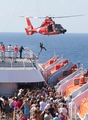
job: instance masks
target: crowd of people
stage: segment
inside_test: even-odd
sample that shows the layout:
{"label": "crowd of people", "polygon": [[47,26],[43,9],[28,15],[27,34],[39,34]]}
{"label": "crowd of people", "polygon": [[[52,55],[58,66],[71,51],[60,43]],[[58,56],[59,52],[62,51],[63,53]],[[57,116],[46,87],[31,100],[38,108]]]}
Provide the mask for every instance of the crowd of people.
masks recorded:
{"label": "crowd of people", "polygon": [[66,102],[64,98],[56,92],[54,88],[53,89],[49,87],[42,87],[41,89],[37,87],[37,88],[35,87],[31,89],[28,88],[20,89],[12,96],[7,97],[3,96],[0,96],[0,101],[1,115],[2,119],[4,114],[5,116],[6,114],[6,118],[9,120],[8,118],[12,113],[12,117],[14,117],[14,110],[15,112],[15,116],[16,118],[14,119],[19,120],[68,120],[69,115],[68,106],[67,107]]}

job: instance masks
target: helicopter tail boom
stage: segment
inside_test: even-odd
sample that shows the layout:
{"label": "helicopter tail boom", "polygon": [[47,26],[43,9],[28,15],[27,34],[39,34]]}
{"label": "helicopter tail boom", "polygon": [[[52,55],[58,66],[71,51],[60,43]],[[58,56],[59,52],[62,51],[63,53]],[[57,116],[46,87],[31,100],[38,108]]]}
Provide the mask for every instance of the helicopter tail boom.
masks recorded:
{"label": "helicopter tail boom", "polygon": [[26,21],[29,28],[32,29],[33,29],[33,27],[29,18],[27,17],[26,16]]}
{"label": "helicopter tail boom", "polygon": [[33,32],[33,27],[31,23],[29,18],[27,16],[26,18],[27,26],[29,27],[25,28],[26,33],[27,35],[31,35],[35,32]]}

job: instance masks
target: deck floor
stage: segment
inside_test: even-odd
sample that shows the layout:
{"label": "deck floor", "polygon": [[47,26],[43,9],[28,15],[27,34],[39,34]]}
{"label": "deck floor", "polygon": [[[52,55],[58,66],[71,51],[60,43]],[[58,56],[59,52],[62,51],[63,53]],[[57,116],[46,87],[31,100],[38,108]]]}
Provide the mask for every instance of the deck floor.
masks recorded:
{"label": "deck floor", "polygon": [[14,59],[6,57],[4,61],[3,62],[0,56],[0,69],[3,68],[12,68],[10,67],[16,68],[14,67],[19,68],[17,67],[22,68],[23,67],[24,68],[25,67],[30,68],[34,67],[34,60],[33,59],[19,58]]}

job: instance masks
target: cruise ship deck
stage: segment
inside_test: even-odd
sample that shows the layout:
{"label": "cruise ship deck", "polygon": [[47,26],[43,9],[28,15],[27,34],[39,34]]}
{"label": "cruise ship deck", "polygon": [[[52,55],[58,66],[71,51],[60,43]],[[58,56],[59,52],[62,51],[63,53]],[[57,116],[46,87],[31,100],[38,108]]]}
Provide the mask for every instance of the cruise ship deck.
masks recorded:
{"label": "cruise ship deck", "polygon": [[[14,51],[11,51],[11,57],[8,57],[8,51],[5,52],[5,56],[4,57],[2,56],[0,56],[0,95],[11,94],[18,88],[18,84],[21,83],[21,84],[24,83],[22,84],[26,83],[30,83],[43,82],[44,80],[44,79],[39,69],[38,68],[38,56],[34,54],[31,50],[25,50],[23,53],[23,58],[15,57],[14,56]],[[2,53],[0,54],[2,55]]]}
{"label": "cruise ship deck", "polygon": [[0,69],[5,67],[6,68],[19,67],[23,68],[21,67],[26,67],[30,68],[34,66],[34,62],[36,64],[38,60],[38,56],[33,53],[34,52],[28,49],[25,49],[23,52],[23,58],[21,58],[19,57],[19,53],[17,53],[17,57],[16,58],[15,53],[13,49],[10,53],[10,57],[9,55],[9,51],[7,49],[4,53],[4,55],[0,50]]}

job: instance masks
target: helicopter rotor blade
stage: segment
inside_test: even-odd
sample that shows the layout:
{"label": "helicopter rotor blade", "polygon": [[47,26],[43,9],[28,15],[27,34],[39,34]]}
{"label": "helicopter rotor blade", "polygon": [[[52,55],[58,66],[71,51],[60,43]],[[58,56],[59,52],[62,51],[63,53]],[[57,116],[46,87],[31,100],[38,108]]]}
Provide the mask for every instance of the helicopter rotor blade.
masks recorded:
{"label": "helicopter rotor blade", "polygon": [[48,17],[53,19],[56,18],[64,18],[73,17],[77,17],[84,16],[84,14],[79,14],[81,15],[77,15],[65,16],[54,17],[53,15],[53,17],[51,16],[42,17],[38,17],[34,16],[36,17],[30,16],[17,16],[22,18],[26,17],[38,19],[39,18],[39,19],[43,19]]}
{"label": "helicopter rotor blade", "polygon": [[23,18],[27,17],[32,18],[36,18],[37,20],[37,18],[41,19],[42,18],[46,18],[44,17],[38,17],[26,16],[17,16]]}
{"label": "helicopter rotor blade", "polygon": [[65,18],[72,17],[76,17],[85,16],[83,14],[81,15],[77,15],[65,16],[54,17],[50,17],[54,19],[55,18]]}
{"label": "helicopter rotor blade", "polygon": [[17,16],[23,18],[27,16]]}

